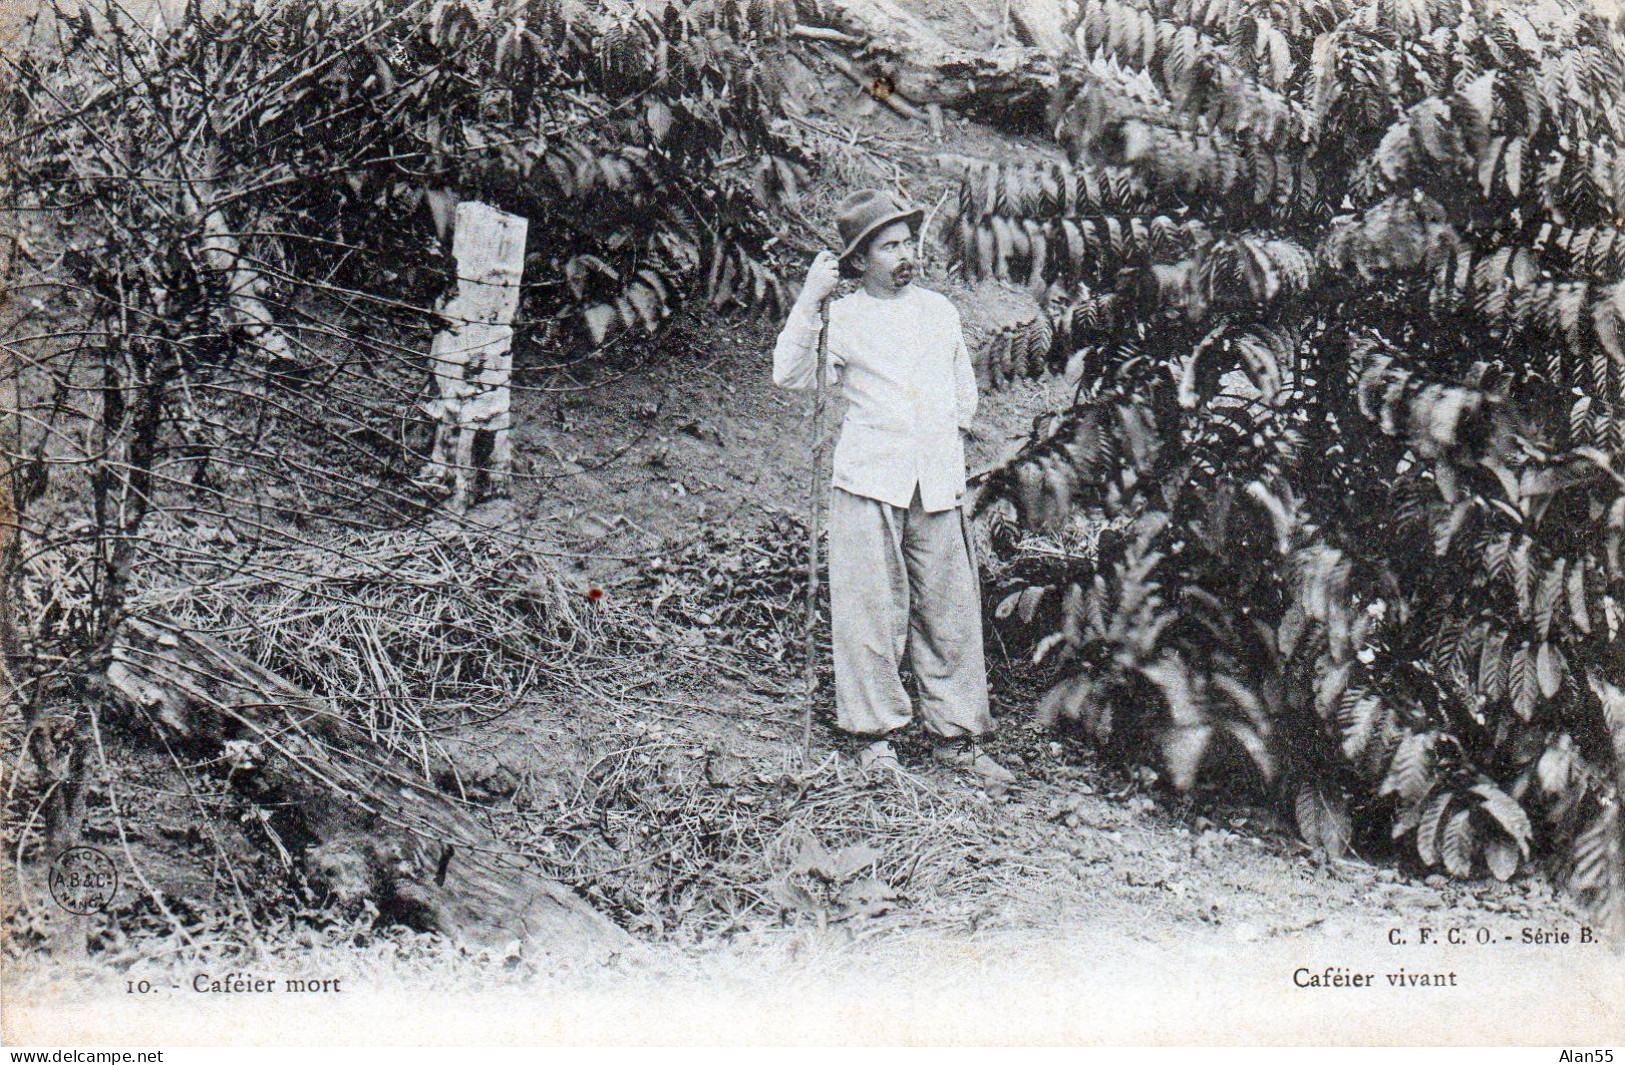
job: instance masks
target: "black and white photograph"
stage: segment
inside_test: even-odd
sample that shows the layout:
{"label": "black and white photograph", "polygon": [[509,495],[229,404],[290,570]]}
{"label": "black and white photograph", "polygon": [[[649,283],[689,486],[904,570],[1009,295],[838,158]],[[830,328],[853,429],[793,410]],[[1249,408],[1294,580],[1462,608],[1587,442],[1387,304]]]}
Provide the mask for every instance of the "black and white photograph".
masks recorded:
{"label": "black and white photograph", "polygon": [[1625,14],[1622,0],[0,0],[0,1046],[29,1047],[733,1045],[1542,1047],[1601,1064],[1625,1038]]}

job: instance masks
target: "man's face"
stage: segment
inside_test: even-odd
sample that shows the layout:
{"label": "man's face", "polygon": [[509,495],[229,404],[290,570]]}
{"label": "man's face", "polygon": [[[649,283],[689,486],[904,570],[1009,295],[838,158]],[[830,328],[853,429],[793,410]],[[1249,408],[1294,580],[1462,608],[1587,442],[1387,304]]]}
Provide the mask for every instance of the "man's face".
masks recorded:
{"label": "man's face", "polygon": [[855,264],[861,272],[866,287],[877,288],[883,291],[893,291],[903,288],[914,278],[916,272],[915,247],[909,224],[905,221],[897,221],[883,228],[872,237],[865,251],[857,256]]}

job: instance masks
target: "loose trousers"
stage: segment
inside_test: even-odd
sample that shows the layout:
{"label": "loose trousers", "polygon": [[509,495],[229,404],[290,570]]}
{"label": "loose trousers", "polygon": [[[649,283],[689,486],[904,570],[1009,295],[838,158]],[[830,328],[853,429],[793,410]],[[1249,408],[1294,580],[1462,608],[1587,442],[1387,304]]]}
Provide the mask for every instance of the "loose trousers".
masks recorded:
{"label": "loose trousers", "polygon": [[898,671],[906,650],[917,681],[922,721],[928,731],[942,738],[984,734],[992,729],[983,649],[980,592],[968,533],[961,508],[927,514],[917,488],[908,509],[836,489],[832,491],[829,520],[829,576],[838,725],[845,731],[878,737],[908,724],[913,714]]}

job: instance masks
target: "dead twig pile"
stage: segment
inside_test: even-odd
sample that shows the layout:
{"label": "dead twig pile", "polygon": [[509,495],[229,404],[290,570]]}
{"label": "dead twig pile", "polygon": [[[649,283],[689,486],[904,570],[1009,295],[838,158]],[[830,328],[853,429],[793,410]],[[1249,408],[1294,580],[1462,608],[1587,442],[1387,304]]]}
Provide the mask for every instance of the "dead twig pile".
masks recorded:
{"label": "dead twig pile", "polygon": [[620,621],[608,606],[574,592],[560,577],[553,559],[537,540],[504,531],[432,526],[360,535],[283,551],[258,553],[232,575],[148,589],[136,600],[135,609],[161,608],[177,626],[218,639],[338,707],[384,746],[417,753],[426,733],[501,716],[548,686],[576,684],[585,665],[605,655],[636,655],[649,649],[648,639]]}
{"label": "dead twig pile", "polygon": [[[800,656],[806,580],[806,523],[789,513],[774,513],[752,538],[744,539],[726,529],[711,529],[672,559],[654,559],[642,576],[638,591],[648,595],[650,612],[656,621],[680,629],[702,629],[708,645],[724,647],[764,662],[794,665]],[[821,620],[827,633],[827,617]]]}
{"label": "dead twig pile", "polygon": [[861,935],[930,923],[975,925],[1015,891],[1019,881],[1047,873],[1020,860],[1021,848],[1010,845],[1011,821],[994,804],[960,783],[942,785],[925,776],[869,777],[835,755],[801,775],[740,759],[713,745],[703,758],[667,739],[637,741],[602,758],[586,772],[575,795],[548,809],[516,817],[509,837],[537,850],[546,874],[569,885],[632,931],[689,945],[767,925],[848,922]]}
{"label": "dead twig pile", "polygon": [[591,700],[596,761],[582,766],[551,803],[468,802],[510,850],[635,933],[691,945],[744,931],[837,924],[863,935],[926,924],[975,926],[1027,883],[1049,878],[1009,842],[1012,821],[974,789],[924,776],[870,779],[837,755],[802,773],[793,772],[788,717],[781,751],[747,760],[688,726],[661,733],[638,707],[622,701],[615,677],[670,673],[672,649],[700,630],[707,663],[732,654],[793,665],[801,627],[804,525],[780,514],[751,540],[716,533],[645,577],[650,595],[591,599],[565,584],[544,545],[506,530],[431,527],[370,533],[277,552],[257,552],[228,573],[172,566],[165,575],[186,582],[142,589],[134,608],[160,610],[179,628],[215,638],[323,698],[384,746],[423,765],[452,763],[437,738],[556,692]]}

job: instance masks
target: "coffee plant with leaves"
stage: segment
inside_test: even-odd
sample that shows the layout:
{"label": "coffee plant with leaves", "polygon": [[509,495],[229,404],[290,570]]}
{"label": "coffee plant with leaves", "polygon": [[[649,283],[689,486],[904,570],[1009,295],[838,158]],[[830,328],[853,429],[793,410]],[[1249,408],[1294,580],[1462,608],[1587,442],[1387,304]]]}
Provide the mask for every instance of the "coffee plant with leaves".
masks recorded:
{"label": "coffee plant with leaves", "polygon": [[965,163],[951,235],[965,272],[1030,286],[1047,308],[1047,327],[1004,345],[1004,375],[1069,371],[1080,379],[1073,406],[1045,416],[987,493],[1032,527],[1055,529],[1085,517],[1111,518],[1094,558],[1052,566],[999,604],[1041,628],[1034,654],[1059,669],[1040,711],[1141,756],[1151,747],[1179,788],[1246,775],[1280,789],[1307,840],[1333,853],[1386,836],[1403,844],[1423,866],[1503,878],[1544,860],[1617,928],[1625,927],[1625,665],[1619,633],[1625,609],[1625,49],[1618,31],[1580,4],[1417,0],[1082,0],[1073,59],[1051,111],[1068,163]]}

